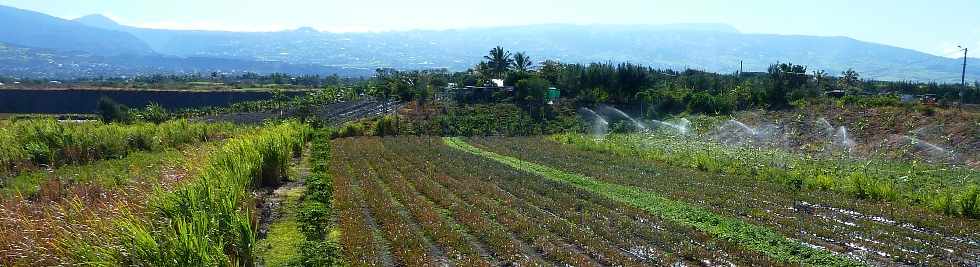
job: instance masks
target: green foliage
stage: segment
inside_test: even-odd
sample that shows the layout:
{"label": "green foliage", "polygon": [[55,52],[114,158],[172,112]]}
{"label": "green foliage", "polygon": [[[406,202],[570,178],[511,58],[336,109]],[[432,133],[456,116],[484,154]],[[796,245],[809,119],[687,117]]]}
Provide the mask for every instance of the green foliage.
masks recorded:
{"label": "green foliage", "polygon": [[515,92],[517,99],[521,102],[527,103],[532,106],[536,107],[544,104],[545,97],[549,86],[548,81],[537,77],[523,79],[518,81],[515,88]]}
{"label": "green foliage", "polygon": [[839,100],[840,105],[851,105],[858,106],[864,108],[886,107],[895,106],[902,106],[903,104],[900,99],[898,95],[889,94],[891,95],[860,96],[852,95],[848,95],[844,97]]}
{"label": "green foliage", "polygon": [[806,66],[783,63],[771,65],[768,70],[770,82],[766,93],[768,97],[767,102],[771,107],[776,109],[788,107],[791,100],[788,94],[793,91],[802,89],[807,83],[808,79],[806,75],[807,70]]}
{"label": "green foliage", "polygon": [[591,89],[585,90],[577,96],[576,102],[578,105],[587,106],[595,106],[599,104],[608,102],[609,98],[609,94],[605,90],[598,88],[593,88]]}
{"label": "green foliage", "polygon": [[279,179],[279,177],[262,177],[269,174],[283,174],[296,147],[304,144],[308,128],[292,121],[278,125],[272,125],[230,140],[208,158],[199,177],[172,192],[158,192],[150,201],[152,220],[136,217],[119,220],[116,225],[123,249],[103,256],[97,261],[125,265],[152,266],[252,266],[254,257],[253,252],[256,240],[253,222],[254,204],[251,190],[265,181]]}
{"label": "green foliage", "polygon": [[331,138],[338,138],[362,136],[390,136],[398,134],[409,135],[455,136],[497,135],[519,136],[562,133],[582,129],[582,123],[570,106],[562,106],[556,109],[545,107],[538,109],[533,113],[512,104],[494,104],[490,105],[472,104],[473,105],[441,107],[446,113],[434,115],[429,118],[416,117],[412,118],[389,116],[352,122],[345,124],[331,134]]}
{"label": "green foliage", "polygon": [[360,136],[365,136],[367,132],[364,125],[359,122],[354,122],[346,124],[337,131],[335,133],[335,138],[351,137]]}
{"label": "green foliage", "polygon": [[378,119],[377,120],[373,128],[373,136],[388,136],[397,135],[399,132],[399,117],[396,115],[385,115]]}
{"label": "green foliage", "polygon": [[305,241],[300,248],[301,260],[295,265],[304,266],[338,266],[341,262],[341,249],[337,241],[337,237],[334,233],[335,224],[332,220],[333,212],[332,208],[333,182],[329,172],[328,166],[330,159],[330,135],[325,132],[318,132],[314,137],[312,144],[311,159],[310,159],[312,175],[306,181],[306,192],[298,219],[301,231],[305,237]]}
{"label": "green foliage", "polygon": [[168,149],[161,152],[142,152],[132,153],[123,158],[97,161],[88,164],[64,166],[51,170],[36,170],[24,172],[11,176],[4,180],[0,189],[0,197],[8,197],[14,195],[33,196],[45,182],[51,179],[58,179],[60,183],[71,184],[78,184],[97,185],[102,188],[109,189],[133,183],[155,181],[164,167],[173,165],[168,163],[184,162],[183,154],[176,150]]}
{"label": "green foliage", "polygon": [[513,65],[515,71],[520,72],[526,72],[530,71],[533,65],[533,62],[529,56],[524,52],[519,52],[514,55],[514,61]]}
{"label": "green foliage", "polygon": [[154,102],[149,104],[145,108],[137,110],[132,110],[130,117],[138,121],[144,121],[158,124],[170,120],[172,116],[167,109]]}
{"label": "green foliage", "polygon": [[128,125],[108,124],[97,122],[85,122],[79,123],[61,122],[51,119],[30,119],[14,121],[0,127],[0,173],[28,169],[32,166],[43,165],[58,165],[84,163],[104,159],[117,159],[137,151],[158,151],[183,145],[213,140],[235,133],[235,128],[229,124],[212,124],[192,122],[185,120],[177,120],[156,124],[141,123]]}
{"label": "green foliage", "polygon": [[774,149],[724,146],[716,143],[657,135],[638,136],[634,135],[609,135],[603,140],[596,140],[590,136],[575,134],[562,134],[551,137],[556,141],[590,151],[596,151],[631,157],[641,157],[679,166],[694,168],[704,171],[744,176],[785,185],[794,189],[829,190],[845,193],[856,198],[883,201],[902,201],[948,214],[977,218],[975,196],[977,186],[980,181],[980,172],[968,168],[920,164],[898,161],[880,161],[856,159],[817,157],[809,157]]}
{"label": "green foliage", "polygon": [[503,77],[503,74],[507,72],[511,67],[514,63],[514,59],[511,56],[511,52],[504,50],[502,47],[498,46],[490,50],[489,55],[484,56],[487,65],[493,76],[494,77]]}
{"label": "green foliage", "polygon": [[128,122],[132,120],[129,113],[129,108],[124,105],[120,104],[116,102],[110,98],[106,97],[103,97],[98,100],[97,109],[98,113],[104,122]]}

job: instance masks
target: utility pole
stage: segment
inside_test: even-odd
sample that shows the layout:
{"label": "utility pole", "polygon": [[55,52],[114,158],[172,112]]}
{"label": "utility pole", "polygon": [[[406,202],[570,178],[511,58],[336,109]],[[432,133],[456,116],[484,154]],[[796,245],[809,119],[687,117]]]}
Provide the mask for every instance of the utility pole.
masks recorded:
{"label": "utility pole", "polygon": [[966,88],[965,79],[965,75],[967,63],[968,48],[965,48],[961,47],[964,53],[963,60],[963,65],[961,77],[961,83],[960,98],[961,96],[960,102],[960,106],[964,105],[965,100]]}
{"label": "utility pole", "polygon": [[740,60],[740,66],[738,76],[738,78],[741,78],[743,71],[743,62],[744,61]]}

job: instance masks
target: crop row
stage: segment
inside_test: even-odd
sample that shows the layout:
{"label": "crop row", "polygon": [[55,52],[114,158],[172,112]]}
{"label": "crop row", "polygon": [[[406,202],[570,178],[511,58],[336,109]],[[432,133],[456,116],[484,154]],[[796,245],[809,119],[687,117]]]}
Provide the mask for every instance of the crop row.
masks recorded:
{"label": "crop row", "polygon": [[778,184],[732,175],[722,175],[645,159],[577,149],[575,145],[564,145],[541,138],[476,138],[470,140],[478,147],[530,161],[593,177],[605,182],[634,186],[655,192],[671,198],[700,206],[721,214],[771,228],[786,236],[798,237],[805,242],[850,255],[870,263],[889,264],[901,263],[922,264],[956,263],[966,265],[977,262],[976,253],[980,251],[975,244],[979,236],[977,223],[968,219],[945,216],[907,205],[853,199],[833,192],[817,191],[795,191]]}
{"label": "crop row", "polygon": [[129,125],[107,124],[99,122],[70,123],[56,121],[51,119],[0,121],[0,175],[27,169],[42,165],[46,166],[83,163],[104,159],[120,158],[134,151],[157,151],[182,145],[218,139],[232,134],[236,131],[233,126],[226,124],[210,124],[178,120],[157,124],[146,123]]}
{"label": "crop row", "polygon": [[811,247],[797,241],[785,237],[767,228],[753,225],[737,219],[719,215],[705,209],[682,202],[666,198],[654,192],[631,186],[599,181],[589,177],[567,172],[542,165],[498,154],[475,147],[457,138],[446,138],[447,145],[457,149],[494,160],[508,166],[544,177],[557,182],[566,183],[580,189],[640,208],[657,216],[679,223],[691,226],[721,239],[729,241],[745,249],[764,254],[781,263],[795,263],[814,265],[857,266],[857,263],[824,250]]}
{"label": "crop row", "polygon": [[[488,261],[493,265],[547,265],[565,263],[577,266],[617,265],[622,266],[662,265],[675,263],[708,264],[738,263],[773,264],[767,257],[740,249],[725,241],[711,238],[691,228],[661,220],[644,212],[575,188],[512,169],[490,160],[466,154],[442,145],[440,139],[418,138],[388,138],[384,139],[347,139],[335,141],[335,150],[346,150],[351,161],[370,161],[365,167],[349,169],[355,171],[378,170],[360,182],[382,184],[374,190],[390,193],[402,205],[392,207],[405,213],[425,236],[423,243],[432,242],[438,255],[445,255],[456,263],[472,261],[477,254],[481,259],[472,264]],[[345,244],[345,249],[352,247],[366,248],[370,245]],[[365,198],[384,197],[378,194],[365,192]],[[397,235],[386,234],[384,239],[405,238]],[[378,225],[384,225],[385,220],[378,218]]]}
{"label": "crop row", "polygon": [[295,265],[306,266],[335,266],[340,264],[340,247],[336,239],[336,224],[334,218],[334,212],[332,208],[333,188],[333,181],[329,171],[330,153],[331,146],[328,133],[319,130],[313,135],[309,162],[311,166],[311,175],[305,179],[305,190],[298,217],[299,227],[304,237],[304,241],[300,248],[300,261]]}

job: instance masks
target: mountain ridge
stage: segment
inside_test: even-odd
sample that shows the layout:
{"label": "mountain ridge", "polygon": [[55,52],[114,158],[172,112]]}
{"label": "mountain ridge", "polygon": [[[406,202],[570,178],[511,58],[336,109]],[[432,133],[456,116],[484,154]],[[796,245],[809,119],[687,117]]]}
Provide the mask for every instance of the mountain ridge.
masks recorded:
{"label": "mountain ridge", "polygon": [[[959,82],[961,60],[941,57],[910,49],[863,41],[848,36],[812,36],[808,35],[743,33],[728,24],[701,24],[633,25],[591,25],[553,24],[468,28],[462,29],[340,33],[317,31],[309,27],[272,32],[187,31],[150,29],[127,27],[129,32],[143,40],[160,53],[182,56],[201,56],[363,68],[391,67],[405,69],[445,68],[452,70],[464,70],[478,63],[490,47],[501,45],[513,51],[527,51],[535,60],[554,59],[572,63],[611,62],[628,62],[673,69],[693,68],[717,72],[736,72],[740,63],[750,71],[764,71],[770,63],[790,62],[809,66],[813,70],[824,70],[836,75],[852,67],[869,79]],[[980,80],[980,59],[970,58],[969,80]]]}
{"label": "mountain ridge", "polygon": [[[0,16],[0,22],[11,22],[18,27],[0,27],[0,32],[15,32],[11,35],[0,34],[0,42],[29,48],[50,49],[62,52],[81,51],[106,57],[122,54],[159,55],[166,67],[171,57],[188,58],[207,58],[256,66],[249,61],[283,64],[292,64],[343,69],[372,69],[376,68],[465,70],[480,62],[490,47],[501,46],[515,52],[527,52],[537,63],[549,58],[567,63],[628,62],[659,68],[682,69],[689,68],[722,73],[734,73],[744,66],[744,71],[765,71],[768,66],[777,62],[789,62],[808,66],[810,70],[824,70],[831,74],[838,74],[852,68],[868,79],[959,82],[962,60],[937,56],[909,49],[862,41],[846,36],[824,37],[820,36],[744,33],[727,24],[602,25],[547,24],[456,29],[342,33],[324,32],[308,27],[272,32],[242,32],[151,29],[123,25],[105,16],[94,14],[69,21],[30,11],[0,6],[0,14],[16,13],[10,16]],[[31,38],[31,30],[45,27],[59,29],[46,37],[57,41],[38,42],[43,38]],[[970,58],[968,66],[968,80],[980,80],[980,59]],[[152,64],[144,60],[140,64]]]}
{"label": "mountain ridge", "polygon": [[67,51],[78,50],[103,55],[126,54],[144,55],[154,53],[147,44],[136,37],[124,32],[89,26],[76,22],[58,18],[41,13],[28,10],[13,8],[0,5],[0,25],[6,25],[0,28],[0,37],[2,41],[29,47],[46,48]]}

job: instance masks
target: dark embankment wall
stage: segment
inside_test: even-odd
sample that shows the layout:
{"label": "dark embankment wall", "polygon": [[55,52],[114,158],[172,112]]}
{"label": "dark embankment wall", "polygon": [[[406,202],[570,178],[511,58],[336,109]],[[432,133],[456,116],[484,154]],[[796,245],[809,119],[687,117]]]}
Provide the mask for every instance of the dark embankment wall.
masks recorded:
{"label": "dark embankment wall", "polygon": [[[0,90],[0,113],[26,113],[49,114],[80,113],[95,113],[99,98],[105,96],[130,107],[143,107],[152,102],[157,103],[170,110],[210,106],[224,106],[241,102],[268,99],[272,97],[272,93],[267,91],[173,91],[151,90],[62,90],[30,89],[13,89],[11,90]],[[286,93],[287,97],[300,96],[306,92],[291,91]]]}

